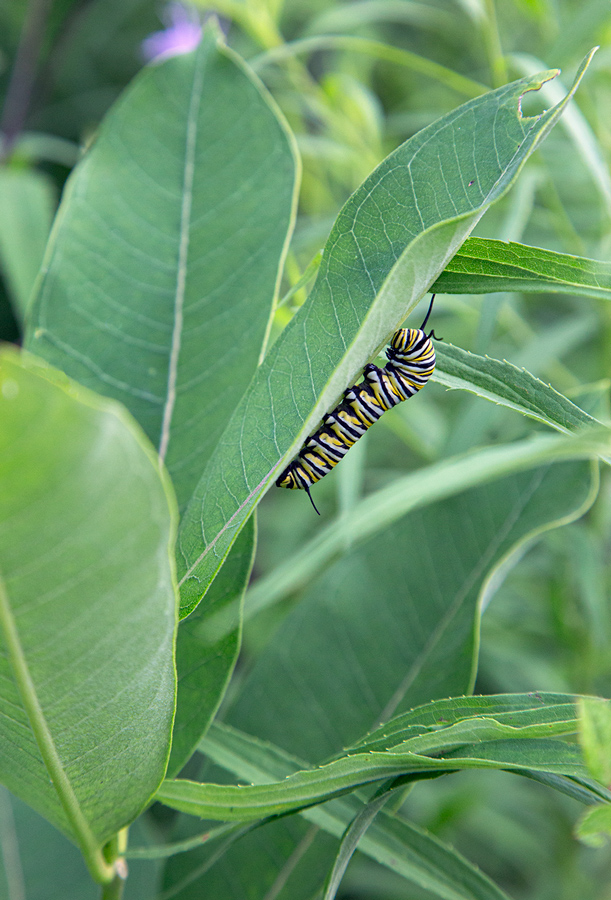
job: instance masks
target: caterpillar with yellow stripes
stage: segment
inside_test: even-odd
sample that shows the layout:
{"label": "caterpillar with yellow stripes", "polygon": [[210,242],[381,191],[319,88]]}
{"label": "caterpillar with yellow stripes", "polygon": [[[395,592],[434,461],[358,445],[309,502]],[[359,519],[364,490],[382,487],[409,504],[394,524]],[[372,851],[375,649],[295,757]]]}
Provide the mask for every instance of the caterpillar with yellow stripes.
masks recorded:
{"label": "caterpillar with yellow stripes", "polygon": [[433,295],[425,319],[419,329],[400,329],[395,332],[386,351],[388,361],[384,368],[369,363],[363,370],[363,381],[348,388],[334,410],[326,415],[319,429],[307,439],[299,453],[280,475],[275,483],[279,487],[305,490],[315,510],[319,514],[310,492],[310,486],[325,476],[343,457],[359,438],[388,410],[412,396],[424,386],[434,371],[436,359],[432,338],[437,339],[433,329],[427,335],[424,330],[431,313],[435,295]]}

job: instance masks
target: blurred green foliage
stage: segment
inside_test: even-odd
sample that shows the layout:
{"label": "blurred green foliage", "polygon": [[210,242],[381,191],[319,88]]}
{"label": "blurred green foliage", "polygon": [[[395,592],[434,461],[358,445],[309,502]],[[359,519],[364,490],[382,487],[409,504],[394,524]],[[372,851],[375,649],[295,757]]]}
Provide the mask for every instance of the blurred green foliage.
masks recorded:
{"label": "blurred green foliage", "polygon": [[[611,7],[607,0],[437,0],[429,3],[404,0],[224,0],[201,4],[201,14],[218,13],[229,45],[248,60],[270,91],[294,131],[304,166],[296,229],[286,263],[281,296],[293,290],[324,243],[340,206],[379,162],[401,142],[469,98],[534,71],[558,66],[568,87],[581,59],[595,43],[601,46],[577,97],[582,119],[563,121],[526,165],[515,188],[484,217],[476,234],[606,260],[611,248],[611,122]],[[36,220],[31,245],[5,239],[0,221],[0,339],[19,342],[32,270],[38,267],[49,222],[48,209],[108,108],[142,65],[142,40],[161,27],[162,6],[151,0],[5,0],[0,7],[0,100],[8,96],[0,126],[9,137],[2,176],[33,175],[40,190],[25,178],[23,198],[12,201]],[[611,695],[611,478],[603,468],[599,496],[587,515],[520,548],[491,591],[482,621],[480,664],[475,690],[480,693],[544,690]],[[511,774],[478,772],[425,782],[412,791],[405,807],[414,821],[455,846],[517,900],[609,900],[611,849],[585,847],[572,836],[579,803]],[[605,301],[568,295],[497,293],[486,296],[444,295],[436,300],[434,330],[453,344],[525,367],[605,423],[610,420],[611,310]],[[326,516],[336,507],[349,510],[361,496],[420,466],[478,447],[515,440],[533,432],[531,421],[468,394],[430,384],[419,402],[390,411],[344,463],[317,487],[317,501]],[[254,577],[263,577],[289,558],[321,527],[304,497],[271,490],[259,507],[259,540]],[[357,854],[337,895],[347,900],[426,898],[393,873]],[[241,664],[228,697],[236,696],[298,598],[291,597],[248,621]],[[277,309],[272,342],[307,295],[308,281]],[[125,897],[135,897],[151,872],[129,881]],[[27,897],[47,897],[38,877],[32,874]],[[158,834],[170,832],[161,816],[148,825]],[[542,109],[540,96],[528,98],[528,113]],[[15,93],[15,77],[32,88]],[[0,878],[0,897],[11,895]]]}

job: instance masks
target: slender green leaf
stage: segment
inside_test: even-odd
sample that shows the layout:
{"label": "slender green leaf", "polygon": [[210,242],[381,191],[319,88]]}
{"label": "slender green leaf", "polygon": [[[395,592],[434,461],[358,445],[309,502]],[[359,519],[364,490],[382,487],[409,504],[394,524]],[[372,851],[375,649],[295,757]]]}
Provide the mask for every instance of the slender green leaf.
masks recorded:
{"label": "slender green leaf", "polygon": [[293,216],[296,170],[292,136],[263,88],[234,53],[222,45],[214,28],[208,29],[197,52],[144,68],[106,117],[95,142],[70,179],[54,229],[28,331],[27,346],[88,387],[122,401],[141,424],[167,465],[181,506],[186,503],[232,411],[251,378],[262,351]]}
{"label": "slender green leaf", "polygon": [[592,777],[603,784],[611,785],[611,702],[600,698],[582,698],[579,705],[579,738],[586,764]]}
{"label": "slender green leaf", "polygon": [[[310,770],[301,771],[273,784],[253,785],[231,785],[201,784],[187,780],[164,781],[156,796],[163,803],[187,813],[207,818],[234,821],[281,814],[327,800],[373,781],[412,774],[447,772],[470,768],[501,768],[519,772],[531,770],[580,777],[588,775],[577,745],[547,738],[550,723],[513,728],[488,717],[483,730],[476,716],[472,718],[463,732],[464,742],[456,744],[451,734],[441,737],[446,732],[453,732],[454,725],[446,729],[441,726],[436,734],[422,735],[389,751],[370,750],[365,753],[357,752]],[[418,747],[413,752],[408,746]]]}
{"label": "slender green leaf", "polygon": [[0,576],[1,585],[0,776],[3,783],[77,843],[90,865],[97,848],[140,813],[164,775],[169,752],[175,698],[174,637],[176,622],[176,598],[172,554],[175,524],[175,500],[155,452],[123,407],[77,386],[57,371],[7,348],[0,357]]}
{"label": "slender green leaf", "polygon": [[319,35],[284,43],[251,60],[255,71],[260,71],[272,64],[278,64],[292,57],[324,50],[343,50],[360,54],[406,68],[441,84],[467,97],[477,97],[486,92],[486,86],[462,75],[454,70],[424,56],[386,43],[365,38],[345,35]]}
{"label": "slender green leaf", "polygon": [[47,177],[35,171],[0,167],[0,263],[5,280],[10,293],[16,315],[20,320],[24,319],[34,284],[41,265],[50,229],[56,200],[53,185]]}
{"label": "slender green leaf", "polygon": [[389,799],[390,795],[386,794],[370,800],[349,825],[342,837],[333,867],[329,873],[324,890],[323,900],[334,900],[347,867],[361,839],[381,809]]}
{"label": "slender green leaf", "polygon": [[601,426],[600,422],[585,412],[561,394],[535,377],[531,373],[508,362],[479,356],[447,343],[437,344],[436,353],[437,360],[433,379],[451,388],[466,390],[546,424],[565,434],[589,427]]}
{"label": "slender green leaf", "polygon": [[[477,450],[456,458],[439,462],[398,479],[388,486],[366,497],[347,513],[340,516],[320,531],[289,559],[263,578],[259,579],[247,593],[244,614],[247,619],[307,584],[350,545],[357,545],[397,522],[408,513],[481,484],[536,466],[572,459],[611,456],[611,446],[607,431],[592,432],[593,437],[561,437],[542,435],[511,444]],[[225,610],[211,620],[220,633],[231,628],[233,611]]]}
{"label": "slender green leaf", "polygon": [[123,855],[127,859],[158,859],[167,858],[200,847],[205,843],[208,844],[223,837],[232,836],[238,837],[244,832],[240,826],[228,824],[214,827],[184,840],[148,846],[129,846]]}
{"label": "slender green leaf", "polygon": [[400,0],[358,0],[349,4],[334,6],[324,10],[309,22],[308,33],[322,33],[337,32],[342,33],[360,26],[378,22],[388,22],[399,23],[416,28],[436,30],[457,29],[461,16],[455,12],[450,12],[419,2]]}
{"label": "slender green leaf", "polygon": [[589,778],[574,777],[568,778],[547,773],[537,773],[531,772],[527,774],[531,780],[536,781],[587,805],[594,805],[602,802],[611,803],[611,791]]}
{"label": "slender green leaf", "polygon": [[[396,815],[392,816],[383,810],[359,841],[359,850],[442,900],[506,900],[506,895],[456,851],[414,824]],[[242,780],[255,783],[263,783],[284,778],[304,767],[303,761],[286,753],[275,745],[260,741],[225,725],[215,723],[199,745],[202,752]],[[347,796],[302,811],[302,817],[330,835],[340,837],[346,828],[363,810],[363,802],[355,796]],[[270,825],[259,833],[256,850],[266,856],[270,851]],[[224,862],[225,871],[235,871],[236,863],[230,858]],[[285,852],[286,834],[276,849],[276,854]],[[210,883],[199,881],[197,886],[200,891],[208,889]],[[272,824],[271,829],[279,829],[286,820]],[[245,852],[243,844],[234,851]],[[301,846],[296,841],[297,853]]]}
{"label": "slender green leaf", "polygon": [[575,746],[560,741],[526,739],[520,753],[510,741],[489,742],[483,752],[479,747],[462,747],[463,756],[454,754],[441,758],[405,753],[371,753],[364,756],[357,755],[290,776],[282,782],[260,786],[202,784],[184,779],[165,781],[156,794],[156,799],[168,806],[194,816],[221,821],[244,821],[294,812],[311,805],[321,803],[367,784],[391,777],[452,772],[472,768],[497,768],[513,771],[532,770],[583,777],[587,771]]}
{"label": "slender green leaf", "polygon": [[611,299],[611,263],[551,251],[518,243],[479,238],[469,238],[447,265],[431,289],[442,293],[467,293],[474,294],[504,291],[567,293],[607,300]]}
{"label": "slender green leaf", "polygon": [[607,805],[603,806],[598,806],[586,811],[580,819],[575,829],[575,835],[581,841],[591,847],[600,848],[608,844],[611,840],[611,806]]}
{"label": "slender green leaf", "polygon": [[417,707],[394,718],[369,734],[355,745],[359,750],[389,748],[414,735],[452,728],[457,724],[474,719],[481,723],[489,716],[497,723],[522,729],[559,725],[561,729],[558,733],[571,734],[577,732],[578,716],[575,695],[534,692],[525,694],[501,694],[481,696],[470,696],[437,700]]}
{"label": "slender green leaf", "polygon": [[[611,218],[611,178],[602,147],[587,119],[576,104],[571,104],[567,110],[567,114],[563,119],[562,126],[572,143],[583,164],[589,172],[599,198],[604,204],[607,216]],[[511,55],[511,61],[516,70],[526,76],[536,73],[540,69],[541,61],[532,55],[516,53]],[[563,95],[562,80],[554,84],[545,86],[541,94],[548,103],[556,104]],[[583,10],[583,21],[587,22],[586,31],[592,34],[592,25],[596,18],[592,5]],[[598,3],[599,15],[606,4]],[[575,25],[575,19],[571,16],[571,27]],[[608,7],[603,14],[607,19]]]}
{"label": "slender green leaf", "polygon": [[[492,898],[506,895],[453,849],[405,819],[382,811],[358,844],[360,851],[442,898],[459,897]],[[280,781],[304,766],[303,761],[266,741],[261,741],[226,725],[215,723],[200,744],[200,750],[216,763],[245,782],[257,784]],[[428,704],[396,718],[398,724],[410,718],[430,726],[441,718],[445,721],[457,720],[474,712],[479,715],[491,713],[502,719],[512,713],[526,717],[537,717],[543,726],[549,717],[561,719],[568,713],[576,722],[576,697],[572,695],[537,694],[531,694],[457,698]],[[357,796],[348,796],[301,811],[303,817],[339,837],[347,825],[364,808]],[[570,789],[574,782],[560,776],[529,772],[524,774],[562,791]],[[574,797],[582,802],[596,802],[589,789]],[[610,797],[609,792],[593,784],[595,790],[602,790],[597,800]]]}
{"label": "slender green leaf", "polygon": [[538,79],[523,80],[471,101],[427,128],[393,152],[349,199],[332,230],[312,293],[268,354],[224,434],[189,505],[179,532],[181,600],[183,616],[197,605],[218,570],[235,537],[262,494],[325,412],[377,352],[449,261],[486,209],[509,188],[526,158],[553,125],[563,109],[563,103],[539,117],[521,118],[518,102],[526,91],[536,89],[554,73],[546,73]]}

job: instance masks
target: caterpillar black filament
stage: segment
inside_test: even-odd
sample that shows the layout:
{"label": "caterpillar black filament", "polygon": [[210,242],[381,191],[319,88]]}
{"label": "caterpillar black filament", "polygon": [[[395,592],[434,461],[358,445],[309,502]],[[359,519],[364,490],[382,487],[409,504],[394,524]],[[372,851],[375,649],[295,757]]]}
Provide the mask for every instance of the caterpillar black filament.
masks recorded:
{"label": "caterpillar black filament", "polygon": [[280,475],[276,482],[276,486],[291,489],[305,489],[314,508],[318,512],[310,492],[310,486],[326,475],[343,457],[358,439],[389,409],[412,396],[424,386],[434,371],[436,359],[432,339],[436,337],[433,330],[427,335],[424,330],[431,312],[435,295],[433,295],[425,318],[420,329],[399,329],[393,336],[386,353],[388,361],[383,369],[369,363],[363,370],[363,381],[347,389],[337,407],[325,416],[319,429],[306,440],[300,452]]}

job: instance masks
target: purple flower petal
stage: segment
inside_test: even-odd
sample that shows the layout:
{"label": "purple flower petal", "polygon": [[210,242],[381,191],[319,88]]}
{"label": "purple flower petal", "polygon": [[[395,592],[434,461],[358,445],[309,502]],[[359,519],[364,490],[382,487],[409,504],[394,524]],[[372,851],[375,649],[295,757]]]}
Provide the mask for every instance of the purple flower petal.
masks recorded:
{"label": "purple flower petal", "polygon": [[174,2],[167,5],[162,18],[168,24],[165,29],[149,35],[142,43],[141,47],[143,55],[147,61],[160,61],[170,57],[187,53],[196,48],[201,39],[202,29],[201,24],[196,15],[181,4]]}

